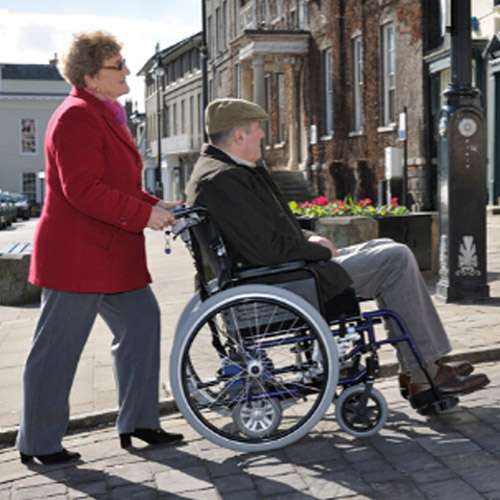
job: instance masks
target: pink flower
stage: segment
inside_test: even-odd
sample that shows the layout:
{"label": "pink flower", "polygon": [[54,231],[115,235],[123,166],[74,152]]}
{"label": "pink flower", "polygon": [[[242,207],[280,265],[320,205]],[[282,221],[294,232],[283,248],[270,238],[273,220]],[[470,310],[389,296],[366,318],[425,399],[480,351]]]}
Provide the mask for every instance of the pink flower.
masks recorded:
{"label": "pink flower", "polygon": [[318,196],[312,200],[312,204],[316,205],[321,206],[327,205],[329,202],[329,200],[324,196]]}
{"label": "pink flower", "polygon": [[394,207],[398,206],[399,202],[399,201],[398,197],[394,196],[392,198],[391,196],[390,204],[393,208]]}

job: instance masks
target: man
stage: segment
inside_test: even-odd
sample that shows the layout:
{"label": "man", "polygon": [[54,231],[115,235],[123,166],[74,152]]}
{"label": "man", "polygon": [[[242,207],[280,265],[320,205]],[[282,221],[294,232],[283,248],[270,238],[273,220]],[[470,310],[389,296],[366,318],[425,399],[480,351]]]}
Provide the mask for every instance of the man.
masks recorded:
{"label": "man", "polygon": [[[445,364],[441,360],[452,348],[428,293],[412,252],[404,245],[385,239],[372,240],[359,245],[338,249],[327,239],[301,229],[265,168],[258,165],[261,155],[261,141],[264,135],[260,122],[269,118],[264,110],[255,104],[241,99],[219,99],[211,102],[207,108],[205,119],[210,144],[205,146],[195,167],[186,191],[188,205],[206,206],[211,216],[217,223],[227,244],[229,253],[235,258],[237,267],[272,265],[294,260],[307,260],[318,270],[323,300],[329,301],[351,285],[359,296],[375,298],[380,306],[392,309],[403,317],[425,361],[427,370],[444,395],[466,394],[485,387],[489,382],[485,374],[470,375],[474,368],[468,363]],[[398,356],[401,367],[400,384],[412,396],[425,395],[429,388],[426,378],[407,346],[402,343],[398,345]],[[389,335],[398,335],[389,323]]]}

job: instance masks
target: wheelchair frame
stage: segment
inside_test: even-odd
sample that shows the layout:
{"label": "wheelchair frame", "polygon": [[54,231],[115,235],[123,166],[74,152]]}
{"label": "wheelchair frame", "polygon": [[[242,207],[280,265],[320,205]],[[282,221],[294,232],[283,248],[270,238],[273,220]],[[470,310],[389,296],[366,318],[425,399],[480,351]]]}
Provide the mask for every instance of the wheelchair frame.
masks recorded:
{"label": "wheelchair frame", "polygon": [[[177,222],[173,229],[174,237],[181,236],[193,258],[198,277],[199,290],[186,306],[177,324],[170,362],[170,381],[174,397],[180,410],[191,425],[202,435],[216,444],[240,451],[261,451],[283,447],[301,438],[317,424],[334,400],[336,407],[336,418],[341,429],[357,437],[371,437],[383,427],[388,413],[386,401],[373,385],[379,371],[378,348],[388,344],[395,346],[402,342],[406,343],[429,381],[430,389],[417,398],[410,398],[410,404],[423,414],[439,413],[456,405],[459,399],[442,396],[426,370],[417,347],[402,318],[389,308],[360,313],[352,315],[339,314],[327,321],[315,271],[304,262],[293,262],[280,265],[238,270],[232,261],[220,232],[203,207],[174,209]],[[298,273],[307,273],[314,284],[315,296],[304,296],[304,277],[282,283],[288,289],[251,282],[280,278]],[[385,320],[393,320],[400,332],[400,336],[377,340],[374,328]],[[266,307],[285,318],[290,315],[295,331],[284,320],[280,323],[264,314]],[[291,346],[289,351],[296,361],[281,368],[276,367],[288,353],[284,346]],[[219,357],[220,367],[212,360],[194,362],[211,352],[212,347]],[[238,316],[246,308],[252,311],[246,324]],[[207,362],[214,380],[203,380]],[[257,348],[248,342],[254,329]],[[275,358],[267,356],[272,351]]]}

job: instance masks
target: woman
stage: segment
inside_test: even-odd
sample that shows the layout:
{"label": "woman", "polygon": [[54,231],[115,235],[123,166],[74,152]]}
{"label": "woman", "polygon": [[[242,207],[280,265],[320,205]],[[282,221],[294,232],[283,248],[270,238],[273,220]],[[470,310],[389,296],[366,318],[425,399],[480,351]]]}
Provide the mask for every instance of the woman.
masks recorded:
{"label": "woman", "polygon": [[131,437],[136,437],[150,444],[170,443],[182,440],[182,435],[168,433],[160,429],[158,402],[160,325],[159,307],[149,285],[151,279],[147,269],[143,228],[159,230],[175,221],[168,209],[173,206],[144,192],[141,187],[141,159],[127,126],[125,112],[116,99],[130,91],[125,78],[130,73],[120,52],[121,46],[113,36],[103,32],[76,34],[63,62],[62,73],[73,86],[70,94],[54,113],[48,125],[45,144],[46,166],[46,198],[35,236],[29,282],[43,288],[40,316],[24,373],[24,404],[17,444],[23,463],[31,462],[35,456],[41,463],[60,463],[80,458],[79,453],[66,451],[61,445],[69,417],[68,398],[79,358],[97,314],[101,315],[113,333],[112,353],[119,400],[118,430],[122,448],[131,446]]}

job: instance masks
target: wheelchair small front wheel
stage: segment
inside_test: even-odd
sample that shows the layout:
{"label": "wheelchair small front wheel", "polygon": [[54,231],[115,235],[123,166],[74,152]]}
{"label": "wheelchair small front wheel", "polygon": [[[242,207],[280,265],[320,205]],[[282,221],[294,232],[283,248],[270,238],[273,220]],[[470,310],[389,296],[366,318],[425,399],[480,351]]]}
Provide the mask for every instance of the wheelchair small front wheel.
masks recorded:
{"label": "wheelchair small front wheel", "polygon": [[365,385],[361,384],[347,388],[336,400],[336,419],[341,429],[353,436],[361,438],[365,438],[375,435],[384,425],[386,421],[388,413],[388,407],[384,396],[376,389],[372,387],[367,394]]}

